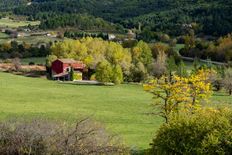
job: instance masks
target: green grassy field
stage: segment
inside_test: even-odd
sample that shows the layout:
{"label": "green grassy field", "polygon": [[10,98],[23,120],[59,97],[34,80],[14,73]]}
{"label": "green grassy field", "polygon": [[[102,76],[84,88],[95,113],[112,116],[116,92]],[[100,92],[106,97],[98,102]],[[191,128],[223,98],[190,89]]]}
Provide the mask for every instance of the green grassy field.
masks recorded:
{"label": "green grassy field", "polygon": [[143,91],[142,86],[134,85],[107,86],[89,86],[67,85],[44,79],[36,79],[13,75],[4,73],[0,73],[0,85],[1,89],[0,98],[0,119],[5,119],[13,117],[24,117],[28,119],[35,117],[41,117],[58,120],[73,121],[77,120],[78,118],[89,117],[89,116],[105,125],[109,130],[121,136],[127,145],[137,148],[148,148],[152,138],[155,132],[162,122],[162,120],[157,116],[151,116],[144,114],[151,110],[152,95]]}
{"label": "green grassy field", "polygon": [[[9,42],[14,40],[20,43],[27,42],[25,43],[31,44],[46,43],[57,41],[67,40],[68,38],[61,39],[57,38],[54,38],[46,36],[31,36],[25,37],[13,38],[13,39],[8,36],[9,35],[4,35],[4,33],[1,34],[0,32],[0,40],[0,44],[7,42]],[[3,39],[1,36],[5,36]]]}
{"label": "green grassy field", "polygon": [[23,37],[15,38],[13,39],[6,35],[5,36],[4,38],[1,37],[1,33],[0,36],[0,43],[2,43],[9,42],[14,40],[20,43],[26,42],[27,43],[32,44],[43,43],[47,43],[57,41],[61,41],[62,39],[48,37],[46,36],[33,36]]}
{"label": "green grassy field", "polygon": [[8,39],[9,37],[10,36],[5,33],[0,32],[0,40],[3,39]]}
{"label": "green grassy field", "polygon": [[178,51],[179,53],[180,49],[184,48],[185,45],[183,44],[176,44],[176,47],[175,45],[174,49],[177,53]]}
{"label": "green grassy field", "polygon": [[[0,97],[0,119],[2,120],[16,117],[19,118],[33,119],[35,117],[42,117],[42,118],[72,122],[80,118],[86,117],[90,117],[100,122],[108,128],[112,132],[120,135],[128,146],[135,148],[143,149],[148,148],[151,141],[156,131],[162,123],[162,119],[157,116],[146,115],[153,109],[150,105],[152,102],[152,95],[143,91],[142,86],[138,85],[101,86],[85,86],[61,84],[54,81],[49,81],[45,79],[40,79],[23,77],[0,72],[0,86],[1,90]],[[230,103],[232,102],[232,96],[228,96],[221,92],[213,95],[212,100],[214,104],[212,105],[220,105],[225,102]]]}
{"label": "green grassy field", "polygon": [[23,21],[19,20],[21,21],[14,20],[7,18],[1,18],[0,21],[0,27],[3,27],[16,28],[24,26],[33,25],[31,26],[38,25],[41,23],[38,21]]}

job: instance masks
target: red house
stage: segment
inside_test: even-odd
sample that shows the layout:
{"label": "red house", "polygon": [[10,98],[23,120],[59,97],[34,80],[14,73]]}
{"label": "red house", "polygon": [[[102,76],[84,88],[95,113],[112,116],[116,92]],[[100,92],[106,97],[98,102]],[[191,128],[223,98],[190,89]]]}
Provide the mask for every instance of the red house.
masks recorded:
{"label": "red house", "polygon": [[53,61],[51,66],[52,74],[53,78],[58,79],[63,78],[64,80],[68,79],[66,80],[70,79],[69,77],[69,73],[71,70],[72,67],[75,72],[80,72],[81,74],[84,70],[86,66],[81,61],[76,61],[72,59],[58,59],[54,61]]}

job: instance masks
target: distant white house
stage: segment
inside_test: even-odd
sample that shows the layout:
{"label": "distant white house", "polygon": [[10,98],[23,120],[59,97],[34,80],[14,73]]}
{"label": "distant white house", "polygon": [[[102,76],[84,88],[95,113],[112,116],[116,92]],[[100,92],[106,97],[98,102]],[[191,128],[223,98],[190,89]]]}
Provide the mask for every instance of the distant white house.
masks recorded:
{"label": "distant white house", "polygon": [[117,38],[116,37],[114,34],[109,34],[108,37],[109,40],[113,40]]}
{"label": "distant white house", "polygon": [[17,33],[17,37],[27,37],[31,35],[29,33],[19,32]]}
{"label": "distant white house", "polygon": [[136,32],[135,34],[132,30],[128,30],[127,37],[128,38],[124,40],[135,40],[136,38]]}
{"label": "distant white house", "polygon": [[55,34],[47,33],[46,35],[47,37],[56,38],[57,36],[57,34]]}
{"label": "distant white house", "polygon": [[182,27],[185,28],[192,28],[192,24],[182,24]]}
{"label": "distant white house", "polygon": [[24,32],[31,32],[31,30],[27,28],[23,29]]}
{"label": "distant white house", "polygon": [[24,37],[24,34],[22,33],[17,33],[17,37]]}

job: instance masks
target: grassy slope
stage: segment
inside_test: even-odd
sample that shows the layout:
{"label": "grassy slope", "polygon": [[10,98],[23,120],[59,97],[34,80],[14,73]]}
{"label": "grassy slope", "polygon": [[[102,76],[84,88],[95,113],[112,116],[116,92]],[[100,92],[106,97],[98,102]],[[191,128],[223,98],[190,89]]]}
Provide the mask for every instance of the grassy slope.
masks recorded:
{"label": "grassy slope", "polygon": [[[36,79],[13,75],[4,73],[0,73],[0,86],[1,90],[0,97],[0,119],[5,119],[13,117],[25,117],[26,119],[30,119],[34,117],[42,117],[50,119],[70,121],[75,121],[76,119],[89,116],[101,122],[112,131],[120,135],[124,138],[126,144],[133,147],[148,148],[152,138],[162,121],[158,116],[150,116],[143,114],[151,110],[150,104],[152,101],[152,95],[144,92],[141,86],[135,85],[124,85],[112,87],[100,86],[83,86],[59,84],[53,81],[49,81],[45,79]],[[212,97],[212,101],[217,105],[225,102],[232,103],[232,96],[228,96],[223,93],[217,93]]]}
{"label": "grassy slope", "polygon": [[12,20],[8,18],[1,18],[0,21],[0,27],[3,27],[16,28],[23,26],[28,26],[29,24],[33,26],[34,25],[38,25],[41,23],[38,21],[31,21],[33,22],[29,21],[18,21]]}
{"label": "grassy slope", "polygon": [[0,119],[4,119],[17,116],[20,117],[24,117],[28,119],[34,117],[43,117],[51,119],[55,119],[73,121],[80,117],[90,116],[106,125],[109,129],[123,137],[125,141],[125,143],[131,146],[143,148],[148,148],[151,141],[152,136],[161,123],[162,122],[159,117],[151,116],[144,114],[150,110],[150,105],[152,96],[149,94],[144,92],[141,86],[135,85],[124,85],[112,87],[90,86],[65,85],[43,79],[39,79],[27,78],[4,73],[0,73],[0,86],[1,90],[0,97]]}
{"label": "grassy slope", "polygon": [[20,43],[21,43],[25,42],[31,44],[43,43],[47,43],[56,41],[60,41],[62,39],[48,37],[46,36],[37,36],[21,37],[12,39],[12,38],[6,36],[5,38],[0,38],[0,44],[12,41],[14,40]]}

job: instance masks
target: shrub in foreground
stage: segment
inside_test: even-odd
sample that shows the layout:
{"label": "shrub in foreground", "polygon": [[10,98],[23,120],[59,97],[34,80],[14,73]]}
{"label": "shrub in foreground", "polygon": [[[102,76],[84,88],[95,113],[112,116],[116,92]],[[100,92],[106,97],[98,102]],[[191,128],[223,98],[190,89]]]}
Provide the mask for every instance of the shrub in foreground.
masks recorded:
{"label": "shrub in foreground", "polygon": [[0,123],[0,155],[40,155],[44,154],[65,155],[70,155],[101,154],[128,154],[124,146],[123,146],[118,138],[107,133],[100,125],[89,120],[85,118],[85,120],[80,121],[74,125],[70,125],[58,123],[39,120],[28,122],[4,122]]}
{"label": "shrub in foreground", "polygon": [[169,154],[167,155],[176,154],[223,154],[227,155],[231,154],[232,150],[232,113],[228,109],[218,110],[208,109],[204,109],[206,110],[201,110],[195,113],[185,112],[181,112],[172,116],[169,123],[164,124],[159,130],[151,145],[152,145],[151,154]]}

